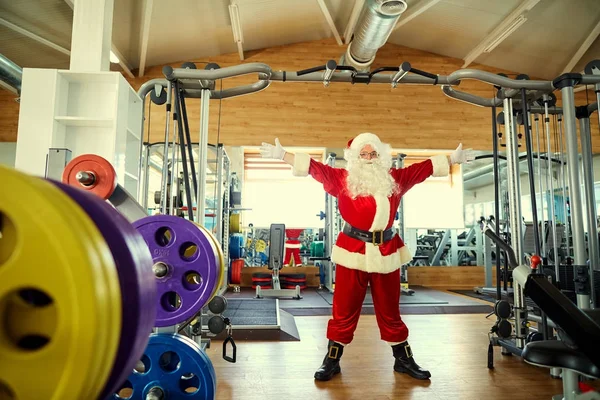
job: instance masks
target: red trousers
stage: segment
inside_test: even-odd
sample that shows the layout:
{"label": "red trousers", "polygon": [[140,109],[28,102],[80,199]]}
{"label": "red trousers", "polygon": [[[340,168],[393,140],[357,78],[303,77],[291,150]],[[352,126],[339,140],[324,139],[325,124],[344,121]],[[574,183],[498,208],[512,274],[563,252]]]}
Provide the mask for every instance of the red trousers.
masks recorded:
{"label": "red trousers", "polygon": [[388,274],[370,273],[358,270],[346,268],[336,264],[335,289],[333,299],[333,305],[332,318],[328,321],[327,338],[343,344],[348,344],[353,340],[354,332],[357,326],[369,282],[381,339],[387,342],[402,342],[407,340],[409,331],[400,315],[399,304],[401,288],[400,275],[400,269]]}
{"label": "red trousers", "polygon": [[300,248],[290,248],[286,247],[285,249],[285,253],[283,265],[290,265],[291,263],[291,259],[293,256],[294,260],[294,265],[298,266],[302,264],[300,256]]}

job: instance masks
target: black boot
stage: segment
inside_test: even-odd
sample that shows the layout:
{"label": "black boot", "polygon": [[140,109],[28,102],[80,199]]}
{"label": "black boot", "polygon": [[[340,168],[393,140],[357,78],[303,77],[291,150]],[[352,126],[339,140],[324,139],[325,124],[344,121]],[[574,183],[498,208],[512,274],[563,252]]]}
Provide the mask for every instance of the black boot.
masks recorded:
{"label": "black boot", "polygon": [[407,341],[400,344],[392,346],[393,354],[395,358],[394,371],[401,373],[405,373],[416,379],[423,380],[428,380],[431,376],[430,372],[423,369],[416,363],[413,357],[412,351]]}
{"label": "black boot", "polygon": [[317,380],[326,381],[330,380],[333,376],[341,372],[339,361],[343,353],[343,346],[335,342],[330,340],[328,344],[328,352],[324,359],[322,364],[319,369],[315,373],[314,378]]}

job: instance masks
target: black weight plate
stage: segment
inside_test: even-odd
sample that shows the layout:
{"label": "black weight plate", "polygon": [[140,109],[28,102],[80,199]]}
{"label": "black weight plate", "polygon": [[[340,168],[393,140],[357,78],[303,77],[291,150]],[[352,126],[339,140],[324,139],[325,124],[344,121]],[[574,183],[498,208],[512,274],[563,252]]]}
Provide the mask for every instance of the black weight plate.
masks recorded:
{"label": "black weight plate", "polygon": [[284,278],[289,279],[287,278],[294,279],[306,279],[306,274],[286,274],[284,275],[280,275],[280,278]]}
{"label": "black weight plate", "polygon": [[252,278],[271,278],[272,276],[271,274],[267,273],[253,273],[252,276]]}

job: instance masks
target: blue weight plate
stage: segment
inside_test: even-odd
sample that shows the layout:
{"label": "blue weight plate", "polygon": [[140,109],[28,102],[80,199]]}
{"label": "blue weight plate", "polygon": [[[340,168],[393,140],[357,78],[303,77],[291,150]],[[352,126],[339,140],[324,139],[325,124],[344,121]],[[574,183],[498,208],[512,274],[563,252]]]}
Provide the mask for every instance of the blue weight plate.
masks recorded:
{"label": "blue weight plate", "polygon": [[115,400],[125,398],[133,400],[145,400],[150,392],[161,393],[164,399],[184,399],[213,400],[216,396],[216,374],[211,361],[206,354],[194,341],[182,335],[161,333],[150,335],[149,342],[142,358],[120,390],[111,397]]}

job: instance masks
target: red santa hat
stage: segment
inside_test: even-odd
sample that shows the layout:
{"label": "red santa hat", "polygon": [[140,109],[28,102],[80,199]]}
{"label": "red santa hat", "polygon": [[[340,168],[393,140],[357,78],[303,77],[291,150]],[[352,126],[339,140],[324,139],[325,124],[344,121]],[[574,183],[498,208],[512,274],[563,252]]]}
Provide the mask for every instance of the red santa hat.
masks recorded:
{"label": "red santa hat", "polygon": [[369,144],[376,148],[380,148],[382,143],[378,136],[372,133],[366,132],[358,135],[353,139],[349,140],[347,144],[347,148],[351,150],[360,151],[364,146]]}

